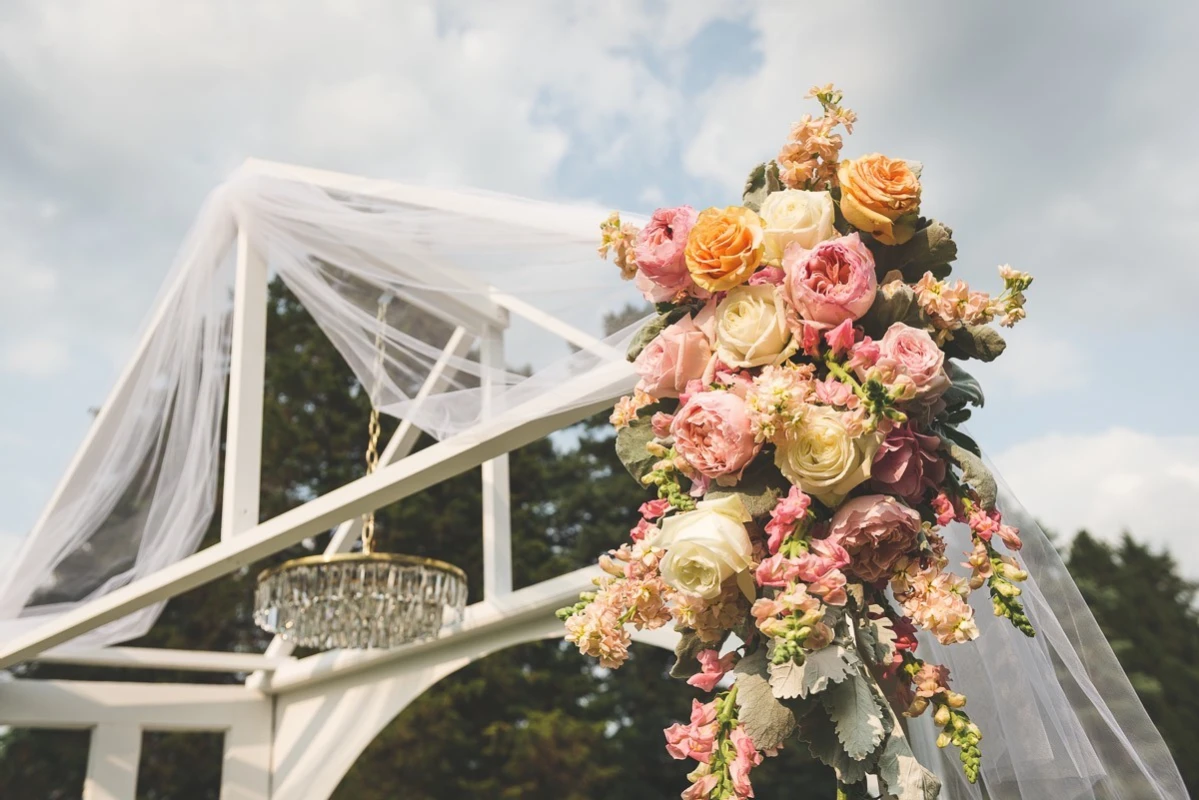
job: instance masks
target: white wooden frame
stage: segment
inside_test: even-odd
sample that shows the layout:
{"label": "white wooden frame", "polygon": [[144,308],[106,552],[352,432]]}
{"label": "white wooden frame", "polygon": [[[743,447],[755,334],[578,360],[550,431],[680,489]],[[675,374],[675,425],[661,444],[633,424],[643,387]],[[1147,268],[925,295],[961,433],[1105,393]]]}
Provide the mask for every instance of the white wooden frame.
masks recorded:
{"label": "white wooden frame", "polygon": [[[19,680],[0,683],[0,725],[92,729],[85,800],[132,800],[143,730],[217,730],[226,735],[222,798],[229,800],[319,800],[329,795],[368,742],[413,699],[443,676],[501,647],[561,634],[552,612],[590,586],[598,571],[591,567],[513,592],[508,452],[581,420],[631,391],[636,377],[623,357],[560,386],[554,398],[535,397],[516,409],[497,410],[485,380],[483,421],[469,431],[412,454],[419,431],[403,421],[380,457],[379,469],[270,520],[258,521],[268,263],[253,247],[253,231],[238,230],[221,541],[153,574],[133,582],[0,645],[0,669],[25,661],[248,674],[245,687]],[[463,623],[437,640],[390,651],[332,652],[296,660],[288,643],[276,638],[264,654],[202,652],[121,647],[69,649],[70,640],[105,623],[213,580],[316,534],[335,528],[326,552],[347,552],[359,538],[361,514],[394,502],[477,466],[483,473],[484,600],[469,607]],[[579,348],[612,354],[604,342],[510,295],[492,289],[486,299],[470,298],[421,306],[457,326],[414,401],[423,404],[453,378],[452,363],[477,344],[482,365],[504,368],[504,330],[512,313]],[[529,220],[518,205],[501,198],[419,188],[252,159],[245,168],[257,174],[311,183],[336,191],[377,197],[424,207],[454,209],[484,218],[591,236],[605,214],[565,209]],[[123,401],[129,371],[118,382],[61,484],[66,485],[95,433]],[[651,644],[673,647],[674,632],[658,631],[637,637]],[[138,349],[139,354],[162,319],[159,314]]]}

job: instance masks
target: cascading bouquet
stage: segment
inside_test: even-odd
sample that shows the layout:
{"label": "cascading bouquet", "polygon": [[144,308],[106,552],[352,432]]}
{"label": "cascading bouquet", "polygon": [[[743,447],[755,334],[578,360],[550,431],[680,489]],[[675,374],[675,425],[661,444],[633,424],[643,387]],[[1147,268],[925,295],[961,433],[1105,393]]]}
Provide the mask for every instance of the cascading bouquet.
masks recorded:
{"label": "cascading bouquet", "polygon": [[[758,166],[748,178],[742,205],[698,212],[687,206],[659,209],[642,230],[613,216],[602,226],[601,256],[610,256],[659,311],[635,338],[629,354],[640,380],[633,396],[622,398],[613,413],[618,454],[631,474],[657,496],[643,504],[630,541],[600,558],[604,575],[576,606],[560,610],[570,640],[609,669],[624,663],[631,638],[627,626],[651,630],[672,622],[681,635],[673,675],[716,697],[693,704],[690,721],[664,731],[671,756],[697,761],[684,800],[754,797],[749,772],[794,735],[837,774],[839,797],[865,796],[866,776],[874,774],[887,798],[930,800],[938,796],[940,780],[914,757],[899,719],[932,712],[940,747],[956,746],[969,781],[979,777],[981,732],[965,711],[966,698],[950,689],[948,670],[917,656],[918,628],[945,644],[969,642],[980,634],[967,596],[987,585],[995,612],[1032,637],[1017,584],[1028,576],[1007,552],[1020,549],[1019,531],[1005,524],[995,505],[997,489],[974,441],[957,428],[984,399],[980,387],[958,362],[998,357],[1005,343],[990,322],[1010,326],[1021,318],[1029,275],[1001,266],[1004,292],[996,298],[947,279],[957,250],[946,225],[920,216],[920,165],[875,154],[842,161],[840,127],[851,133],[856,117],[831,85],[811,90],[824,114],[798,122],[776,160]],[[968,525],[973,549],[956,575],[941,530],[954,522]]]}

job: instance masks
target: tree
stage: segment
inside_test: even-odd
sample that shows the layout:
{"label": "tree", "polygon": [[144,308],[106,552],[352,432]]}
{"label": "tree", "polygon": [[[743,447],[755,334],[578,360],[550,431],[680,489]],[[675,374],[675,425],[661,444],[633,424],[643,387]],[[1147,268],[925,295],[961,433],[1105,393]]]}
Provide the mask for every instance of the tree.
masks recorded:
{"label": "tree", "polygon": [[1072,540],[1067,565],[1149,714],[1170,747],[1189,790],[1199,794],[1199,742],[1193,733],[1199,729],[1199,616],[1195,601],[1199,586],[1181,577],[1175,560],[1166,552],[1155,552],[1124,534],[1117,546],[1100,542],[1083,530]]}

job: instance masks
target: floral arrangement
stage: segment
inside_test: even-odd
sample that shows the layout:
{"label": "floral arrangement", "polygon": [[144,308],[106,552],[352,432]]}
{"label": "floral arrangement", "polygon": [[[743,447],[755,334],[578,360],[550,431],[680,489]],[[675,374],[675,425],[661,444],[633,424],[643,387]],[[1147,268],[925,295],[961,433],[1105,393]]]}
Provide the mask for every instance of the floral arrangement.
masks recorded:
{"label": "floral arrangement", "polygon": [[[865,796],[866,777],[875,774],[886,798],[931,800],[939,795],[940,780],[914,757],[899,719],[931,713],[941,747],[957,747],[967,779],[978,780],[982,733],[966,712],[966,698],[952,690],[947,669],[919,657],[916,634],[921,628],[942,644],[966,643],[980,635],[968,595],[987,586],[995,612],[1032,637],[1017,585],[1028,576],[1011,555],[1022,543],[995,506],[997,488],[975,442],[958,428],[983,401],[981,388],[960,363],[1000,356],[1005,343],[991,322],[1009,326],[1021,319],[1029,275],[1000,266],[1004,292],[994,297],[947,278],[957,251],[949,227],[921,216],[920,164],[875,154],[843,161],[841,128],[849,134],[856,119],[832,85],[811,91],[824,113],[796,123],[778,157],[750,173],[741,205],[698,212],[688,206],[658,209],[642,230],[613,216],[602,226],[601,248],[656,306],[658,314],[635,338],[629,356],[641,381],[613,412],[618,454],[631,474],[657,495],[643,504],[629,542],[599,558],[604,575],[576,606],[560,610],[569,640],[608,668],[618,668],[628,656],[629,626],[649,630],[672,623],[681,634],[673,674],[714,698],[694,701],[690,719],[664,731],[670,755],[695,762],[683,800],[754,797],[750,772],[794,736],[837,773],[839,798]],[[956,574],[942,531],[953,522],[968,525],[973,548]]]}

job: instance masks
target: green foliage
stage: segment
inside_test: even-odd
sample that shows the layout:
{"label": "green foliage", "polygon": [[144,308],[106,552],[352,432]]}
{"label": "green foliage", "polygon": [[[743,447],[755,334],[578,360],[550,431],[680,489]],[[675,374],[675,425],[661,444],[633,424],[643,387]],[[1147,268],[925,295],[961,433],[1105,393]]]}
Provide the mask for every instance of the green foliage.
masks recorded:
{"label": "green foliage", "polygon": [[1198,586],[1180,575],[1176,561],[1166,552],[1157,552],[1125,535],[1116,546],[1101,542],[1084,532],[1078,534],[1069,548],[1067,565],[1149,714],[1169,746],[1191,794],[1199,794],[1199,741],[1194,732],[1199,729],[1199,611],[1195,610]]}
{"label": "green foliage", "polygon": [[777,163],[774,160],[760,164],[753,169],[747,178],[743,192],[742,204],[754,211],[758,211],[768,195],[783,188]]}
{"label": "green foliage", "polygon": [[927,272],[931,272],[935,278],[942,279],[951,273],[951,263],[957,258],[957,245],[952,239],[952,230],[938,221],[922,218],[917,221],[916,232],[909,241],[901,245],[883,245],[871,237],[862,237],[870,248],[875,258],[877,276],[881,280],[891,271],[901,272],[904,282],[915,283]]}
{"label": "green foliage", "polygon": [[1002,354],[1006,347],[1006,343],[1001,334],[991,325],[970,325],[954,330],[952,337],[944,344],[946,357],[964,359],[974,358],[986,362],[992,361]]}

